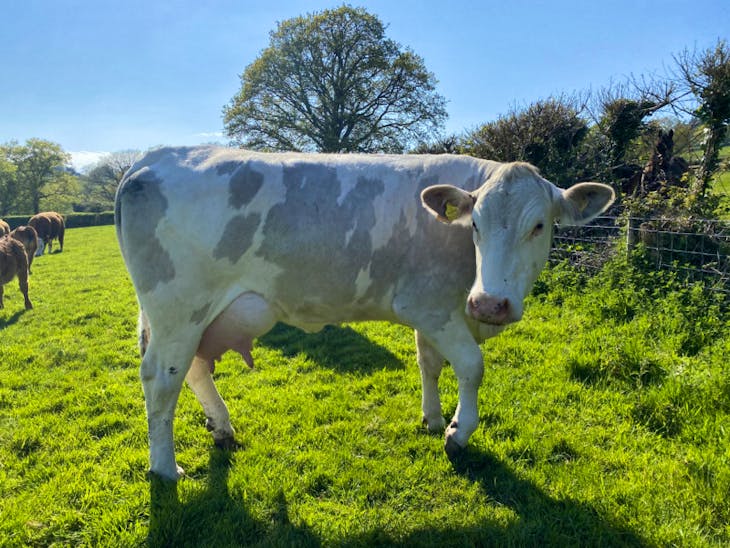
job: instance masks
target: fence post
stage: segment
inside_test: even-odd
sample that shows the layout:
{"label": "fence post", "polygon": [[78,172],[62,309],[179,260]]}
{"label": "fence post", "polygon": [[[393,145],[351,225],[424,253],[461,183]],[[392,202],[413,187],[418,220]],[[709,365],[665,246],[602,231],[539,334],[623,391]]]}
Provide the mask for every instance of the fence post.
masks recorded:
{"label": "fence post", "polygon": [[629,215],[627,219],[626,230],[626,249],[628,255],[631,252],[635,245],[637,236],[637,219]]}

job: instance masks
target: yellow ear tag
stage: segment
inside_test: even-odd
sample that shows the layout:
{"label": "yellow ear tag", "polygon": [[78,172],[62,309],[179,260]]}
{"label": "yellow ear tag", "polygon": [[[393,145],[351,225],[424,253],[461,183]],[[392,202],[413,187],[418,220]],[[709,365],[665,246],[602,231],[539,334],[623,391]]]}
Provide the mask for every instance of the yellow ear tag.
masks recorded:
{"label": "yellow ear tag", "polygon": [[445,216],[448,221],[452,222],[459,218],[461,213],[459,208],[451,203],[447,203],[445,209]]}

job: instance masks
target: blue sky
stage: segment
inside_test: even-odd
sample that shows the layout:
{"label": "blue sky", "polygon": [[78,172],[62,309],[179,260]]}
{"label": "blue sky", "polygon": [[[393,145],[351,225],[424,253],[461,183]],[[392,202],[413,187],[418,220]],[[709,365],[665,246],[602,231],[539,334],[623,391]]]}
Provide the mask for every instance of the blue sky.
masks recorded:
{"label": "blue sky", "polygon": [[[337,6],[343,2],[283,0],[4,0],[0,9],[0,143],[35,137],[55,141],[79,160],[82,152],[107,152],[156,146],[223,142],[221,110],[240,88],[239,76],[268,44],[269,33],[280,20]],[[388,25],[387,35],[422,56],[439,81],[438,90],[448,101],[447,133],[458,133],[492,120],[518,106],[557,94],[596,89],[634,74],[663,74],[673,64],[672,56],[687,48],[708,48],[719,38],[730,38],[730,0],[511,1],[365,0],[349,4],[364,7]]]}

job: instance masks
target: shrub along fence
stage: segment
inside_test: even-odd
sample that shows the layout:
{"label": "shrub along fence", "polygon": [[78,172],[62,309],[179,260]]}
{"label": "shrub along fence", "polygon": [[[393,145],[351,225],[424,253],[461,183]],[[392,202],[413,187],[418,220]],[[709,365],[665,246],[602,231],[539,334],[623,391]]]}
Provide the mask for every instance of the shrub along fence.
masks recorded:
{"label": "shrub along fence", "polygon": [[[107,212],[87,213],[77,213],[63,214],[66,228],[74,228],[114,224],[114,211],[105,211]],[[33,215],[10,215],[1,218],[10,224],[11,230],[22,225],[27,225],[28,221]]]}
{"label": "shrub along fence", "polygon": [[628,252],[641,245],[657,269],[665,269],[675,271],[691,282],[702,281],[709,287],[730,297],[730,221],[686,218],[627,218],[602,216],[585,226],[557,228],[555,235],[551,261],[556,262],[567,259],[576,266],[588,270],[597,270],[613,253]]}

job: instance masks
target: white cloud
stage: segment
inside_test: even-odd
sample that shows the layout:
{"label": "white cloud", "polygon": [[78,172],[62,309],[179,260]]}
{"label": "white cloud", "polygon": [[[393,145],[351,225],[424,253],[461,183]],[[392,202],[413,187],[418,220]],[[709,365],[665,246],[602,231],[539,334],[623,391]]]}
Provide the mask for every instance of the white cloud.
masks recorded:
{"label": "white cloud", "polygon": [[109,154],[108,152],[78,151],[76,152],[68,152],[71,156],[71,165],[76,171],[81,172],[95,164]]}

